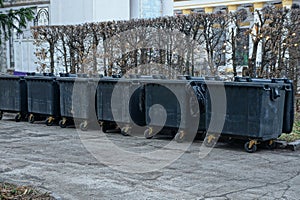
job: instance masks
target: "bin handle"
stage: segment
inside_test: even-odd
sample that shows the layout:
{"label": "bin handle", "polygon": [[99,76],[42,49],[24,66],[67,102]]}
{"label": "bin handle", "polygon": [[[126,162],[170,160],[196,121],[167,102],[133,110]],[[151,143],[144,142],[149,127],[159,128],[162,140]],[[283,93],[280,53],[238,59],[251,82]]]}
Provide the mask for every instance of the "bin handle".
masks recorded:
{"label": "bin handle", "polygon": [[134,85],[140,85],[140,82],[138,81],[133,81],[135,80],[131,81],[131,84]]}
{"label": "bin handle", "polygon": [[271,93],[271,100],[275,101],[275,100],[281,96],[279,92],[279,89],[277,88],[272,88]]}
{"label": "bin handle", "polygon": [[292,91],[292,87],[288,86],[285,86],[285,91]]}
{"label": "bin handle", "polygon": [[248,82],[252,82],[252,78],[250,77],[235,77],[234,80],[236,82],[240,82],[244,81]]}

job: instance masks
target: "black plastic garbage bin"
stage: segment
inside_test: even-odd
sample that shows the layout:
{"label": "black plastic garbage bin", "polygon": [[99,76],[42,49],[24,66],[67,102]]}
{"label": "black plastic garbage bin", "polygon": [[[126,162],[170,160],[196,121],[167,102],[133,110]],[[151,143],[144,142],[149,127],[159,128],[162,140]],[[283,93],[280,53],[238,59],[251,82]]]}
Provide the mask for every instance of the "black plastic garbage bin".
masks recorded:
{"label": "black plastic garbage bin", "polygon": [[293,82],[290,80],[285,78],[261,79],[246,77],[235,77],[235,81],[238,82],[250,82],[269,83],[277,83],[279,84],[284,83],[285,87],[285,94],[284,113],[283,122],[282,133],[291,133],[293,128],[294,118],[294,95]]}
{"label": "black plastic garbage bin", "polygon": [[[151,138],[157,133],[163,133],[166,129],[174,135],[176,141],[180,142],[188,136],[193,139],[198,129],[203,129],[200,118],[201,112],[199,108],[199,101],[203,97],[197,95],[200,90],[199,86],[192,84],[191,80],[184,80],[184,78],[179,78],[182,80],[154,80],[144,81],[145,89],[145,106],[146,122],[148,129],[144,133],[145,138]],[[162,121],[166,121],[162,126]],[[163,132],[158,132],[160,128]],[[166,115],[162,115],[162,113],[166,113]],[[198,81],[201,82],[202,79]]]}
{"label": "black plastic garbage bin", "polygon": [[60,100],[59,102],[60,95],[58,83],[55,76],[27,76],[25,78],[27,83],[28,109],[29,117],[28,119],[30,123],[32,123],[39,118],[46,118],[46,125],[51,126],[55,120],[60,118]]}
{"label": "black plastic garbage bin", "polygon": [[294,102],[295,98],[294,94],[295,96],[293,85],[293,81],[286,79],[283,80],[286,85],[286,88],[284,110],[283,125],[282,132],[285,133],[291,133],[293,129],[294,120],[295,104]]}
{"label": "black plastic garbage bin", "polygon": [[88,78],[64,77],[58,77],[57,80],[59,84],[60,92],[60,109],[62,120],[60,120],[59,124],[61,128],[65,128],[69,122],[73,122],[75,120],[79,120],[81,121],[80,125],[80,129],[84,131],[88,129],[88,125],[89,123],[95,115],[93,111],[95,108],[95,96],[96,88]]}
{"label": "black plastic garbage bin", "polygon": [[28,111],[27,106],[27,86],[24,77],[20,76],[5,75],[1,75],[0,78],[0,119],[2,119],[3,112],[17,113],[16,117],[15,115],[15,119],[18,123],[20,120],[25,119]]}
{"label": "black plastic garbage bin", "polygon": [[140,79],[111,78],[110,78],[103,78],[98,81],[97,94],[97,100],[96,104],[98,121],[102,123],[103,133],[110,129],[113,129],[117,127],[121,129],[121,133],[124,135],[130,135],[135,127],[141,127],[145,126],[144,102],[144,87],[140,83]]}
{"label": "black plastic garbage bin", "polygon": [[[226,102],[223,103],[226,105],[226,113],[220,113],[215,108],[212,112],[212,102],[213,100],[210,95],[206,95],[207,99],[206,108],[206,124],[209,125],[212,118],[210,117],[215,116],[224,119],[224,126],[221,135],[235,138],[239,138],[249,140],[244,145],[246,152],[255,152],[257,148],[257,143],[267,141],[269,145],[272,145],[274,139],[278,138],[282,132],[283,128],[283,123],[284,109],[286,90],[289,84],[266,82],[225,82],[222,84],[212,81],[207,81],[206,85],[208,93],[216,91],[221,87],[225,87],[226,97]],[[214,142],[213,139],[208,142],[204,141],[206,145],[210,145]],[[214,128],[212,127],[209,134],[213,137]]]}

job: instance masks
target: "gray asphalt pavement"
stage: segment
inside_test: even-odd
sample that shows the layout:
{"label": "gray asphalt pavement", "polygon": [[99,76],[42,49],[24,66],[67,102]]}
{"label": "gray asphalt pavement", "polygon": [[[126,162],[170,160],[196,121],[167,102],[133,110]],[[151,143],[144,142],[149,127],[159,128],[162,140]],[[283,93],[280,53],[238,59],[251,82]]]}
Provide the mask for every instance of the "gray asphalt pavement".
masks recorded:
{"label": "gray asphalt pavement", "polygon": [[[286,149],[269,150],[261,148],[255,153],[251,154],[245,152],[241,144],[218,143],[206,156],[201,156],[202,141],[198,140],[191,144],[187,150],[173,162],[167,164],[162,168],[155,165],[165,160],[158,156],[148,164],[147,152],[153,152],[159,149],[164,149],[171,140],[167,138],[156,138],[149,140],[140,137],[127,137],[114,133],[104,134],[96,130],[90,131],[85,135],[74,128],[62,129],[58,126],[48,127],[42,123],[30,124],[26,122],[17,123],[5,116],[0,122],[0,181],[4,181],[24,185],[32,185],[43,191],[51,191],[55,197],[65,199],[208,199],[300,199],[300,151],[293,151]],[[95,137],[101,140],[99,146],[104,146],[110,141],[126,153],[130,151],[138,155],[143,153],[143,160],[129,156],[124,160],[119,161],[117,148],[102,152],[99,159],[82,139],[86,136],[86,141]],[[167,147],[165,157],[172,156],[171,152],[180,152],[180,144]],[[138,173],[144,164],[148,172]],[[151,165],[153,161],[153,169],[148,169]],[[109,159],[110,163],[104,160]]]}

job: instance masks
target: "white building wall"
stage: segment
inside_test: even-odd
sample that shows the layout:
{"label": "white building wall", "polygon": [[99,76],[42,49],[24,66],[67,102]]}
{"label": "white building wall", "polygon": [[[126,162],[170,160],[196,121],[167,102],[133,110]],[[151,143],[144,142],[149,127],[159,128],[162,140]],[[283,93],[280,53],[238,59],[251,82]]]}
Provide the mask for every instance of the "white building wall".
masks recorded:
{"label": "white building wall", "polygon": [[50,9],[50,24],[53,25],[79,24],[89,22],[96,22],[116,20],[128,20],[130,17],[130,0],[104,0],[106,1],[100,0],[75,0],[77,1],[71,0],[51,0]]}
{"label": "white building wall", "polygon": [[165,16],[173,16],[174,10],[174,1],[172,0],[163,0],[163,11],[162,15]]}
{"label": "white building wall", "polygon": [[4,42],[6,43],[5,46],[5,50],[6,52],[2,54],[4,55],[5,53],[6,57],[6,61],[5,59],[6,63],[6,68],[5,70],[3,66],[2,68],[2,72],[7,72],[5,71],[9,68],[10,64],[10,50],[9,43],[10,45],[9,41]]}
{"label": "white building wall", "polygon": [[50,5],[50,25],[57,25],[72,24],[76,24],[83,23],[89,21],[91,21],[93,17],[93,1],[81,0],[51,0]]}
{"label": "white building wall", "polygon": [[130,0],[130,18],[154,18],[164,16],[173,16],[173,0]]}
{"label": "white building wall", "polygon": [[36,58],[34,52],[35,48],[34,47],[33,40],[31,39],[23,39],[25,40],[20,40],[14,41],[14,53],[15,67],[15,71],[26,72],[32,72],[36,71],[36,66],[34,63],[36,62]]}
{"label": "white building wall", "polygon": [[103,21],[122,20],[129,20],[130,18],[130,0],[93,0],[94,2],[94,12],[93,10],[94,16],[94,20],[92,21]]}

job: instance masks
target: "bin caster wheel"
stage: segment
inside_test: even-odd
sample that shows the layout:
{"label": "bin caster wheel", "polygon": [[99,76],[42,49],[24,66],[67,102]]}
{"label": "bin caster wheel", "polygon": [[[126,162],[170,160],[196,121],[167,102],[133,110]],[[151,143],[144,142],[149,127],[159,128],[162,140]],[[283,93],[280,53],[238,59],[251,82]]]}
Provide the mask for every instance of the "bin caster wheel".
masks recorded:
{"label": "bin caster wheel", "polygon": [[184,141],[186,133],[183,131],[179,131],[175,136],[175,138],[174,138],[177,143],[182,143]]}
{"label": "bin caster wheel", "polygon": [[247,142],[245,143],[244,148],[246,151],[246,152],[251,153],[252,153],[256,152],[257,148],[256,142],[252,141]]}
{"label": "bin caster wheel", "polygon": [[107,131],[109,128],[107,124],[108,123],[103,123],[102,126],[102,131],[103,133],[107,133]]}
{"label": "bin caster wheel", "polygon": [[20,122],[22,118],[22,116],[19,112],[15,117],[15,121],[18,122]]}
{"label": "bin caster wheel", "polygon": [[62,128],[66,128],[67,126],[66,120],[60,120],[59,122],[59,126]]}
{"label": "bin caster wheel", "polygon": [[153,129],[150,127],[148,128],[144,131],[144,136],[146,139],[150,139],[153,138],[154,134],[153,136]]}
{"label": "bin caster wheel", "polygon": [[216,143],[216,137],[213,135],[210,135],[206,136],[203,142],[206,147],[213,147]]}
{"label": "bin caster wheel", "polygon": [[128,127],[123,127],[121,130],[121,134],[124,136],[130,136],[131,131],[131,127],[126,126]]}
{"label": "bin caster wheel", "polygon": [[50,117],[46,119],[45,124],[48,126],[52,126],[54,122],[54,118]]}
{"label": "bin caster wheel", "polygon": [[2,120],[3,116],[3,112],[1,110],[0,112],[0,120]]}
{"label": "bin caster wheel", "polygon": [[28,119],[29,123],[34,123],[35,119],[34,120],[34,115],[30,114]]}
{"label": "bin caster wheel", "polygon": [[80,127],[81,131],[87,131],[88,130],[88,126],[87,122],[82,122],[81,124],[80,122]]}
{"label": "bin caster wheel", "polygon": [[266,143],[266,148],[270,150],[272,150],[276,148],[276,142],[273,140],[271,140]]}

